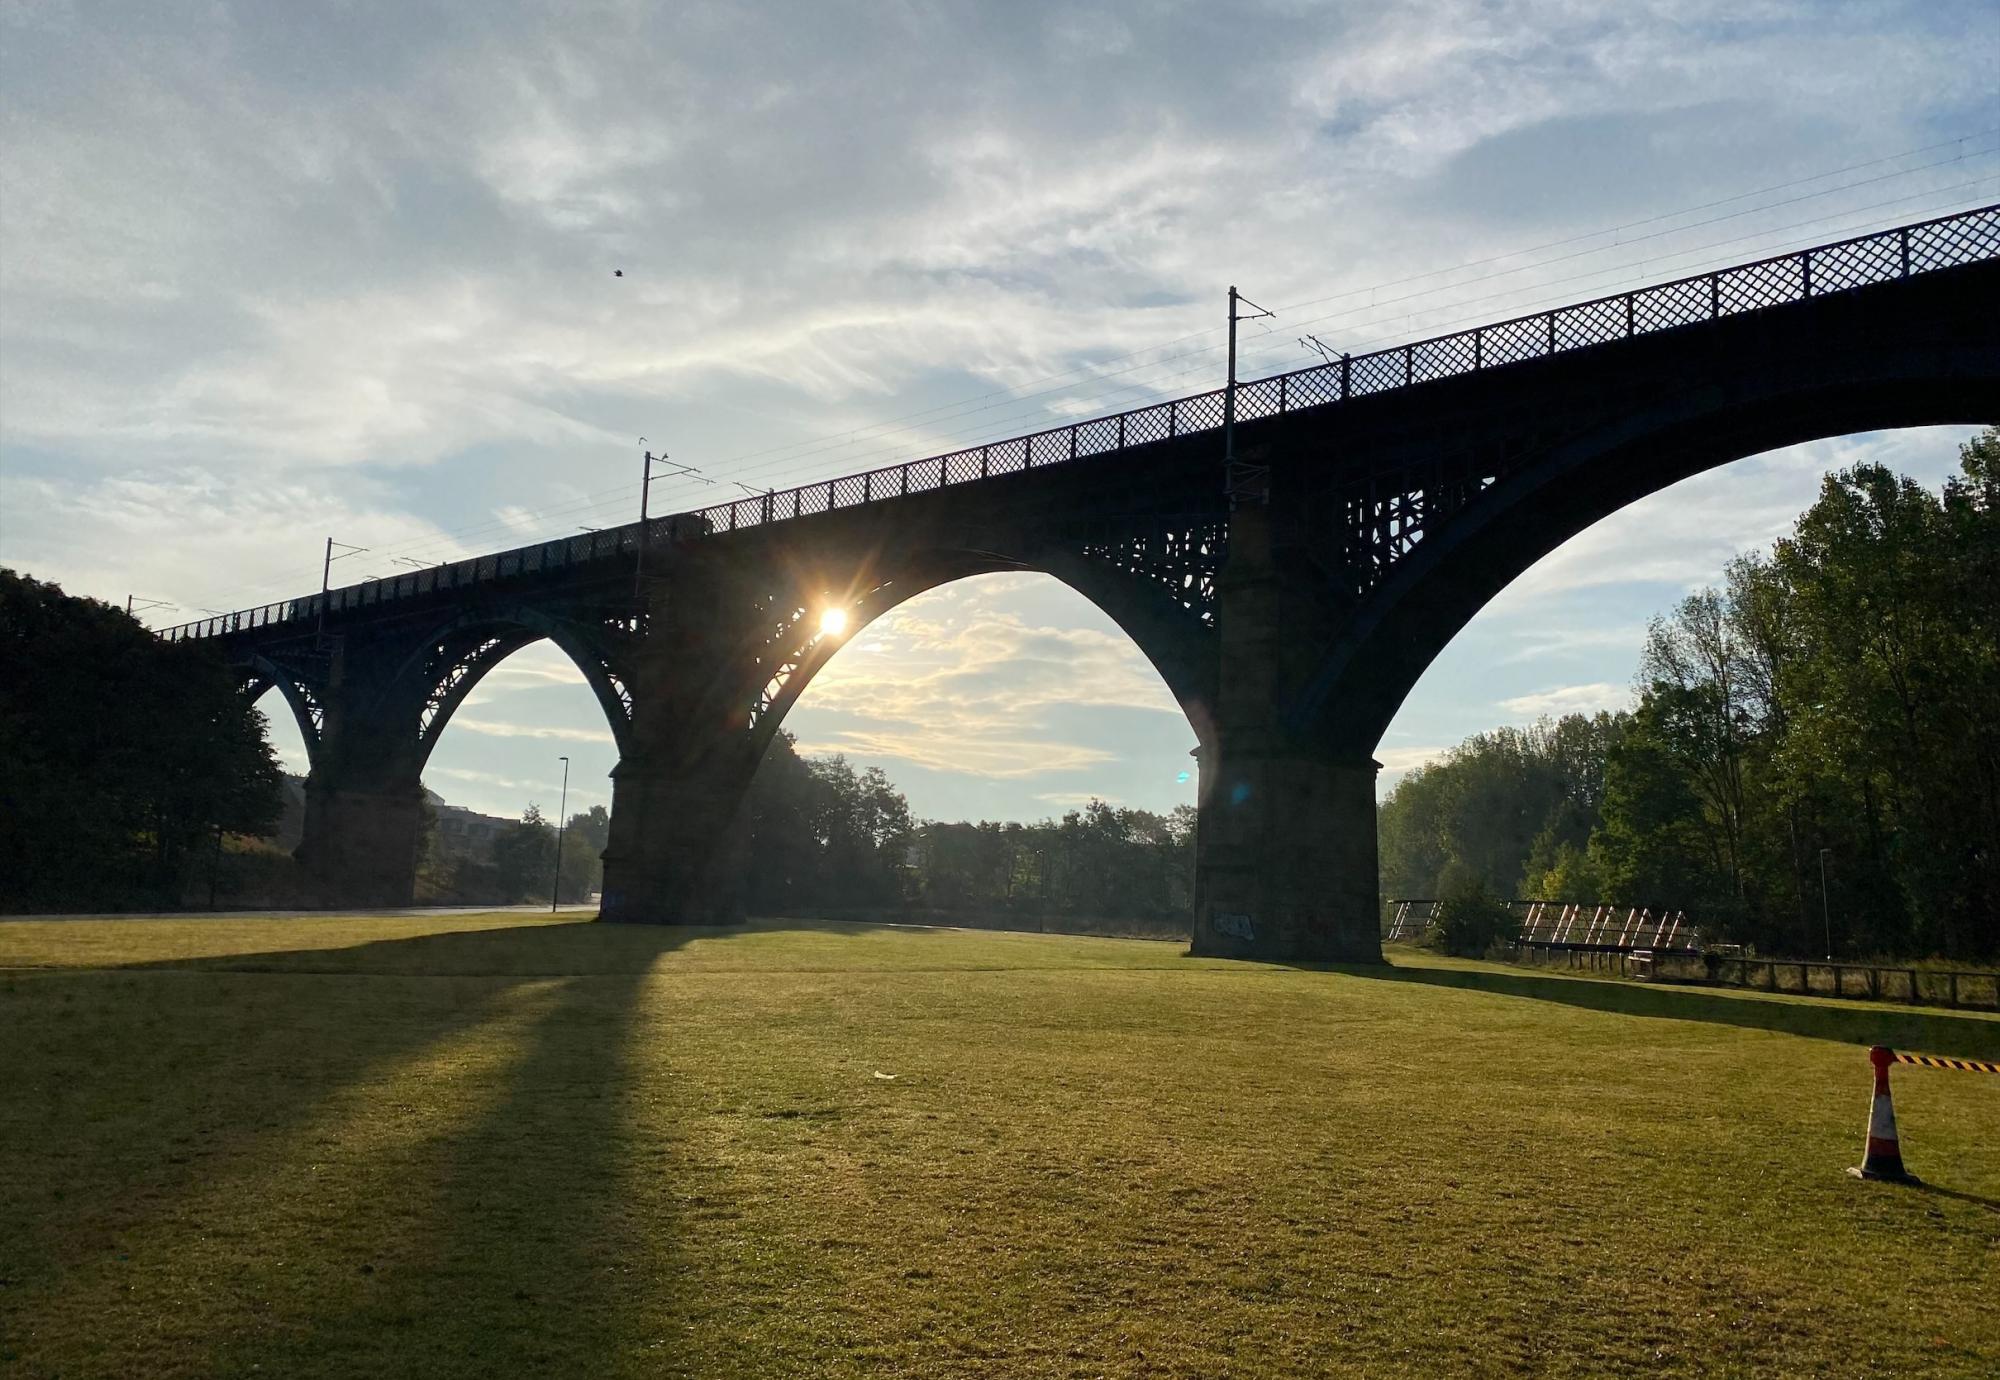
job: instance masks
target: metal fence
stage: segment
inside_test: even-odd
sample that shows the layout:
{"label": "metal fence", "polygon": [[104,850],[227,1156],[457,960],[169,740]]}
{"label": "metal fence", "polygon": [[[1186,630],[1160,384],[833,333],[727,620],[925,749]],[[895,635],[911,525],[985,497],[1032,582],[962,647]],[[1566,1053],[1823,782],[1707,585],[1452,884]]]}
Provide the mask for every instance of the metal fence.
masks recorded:
{"label": "metal fence", "polygon": [[[1639,949],[1693,953],[1701,943],[1699,933],[1682,910],[1596,903],[1514,899],[1503,902],[1515,921],[1514,943],[1561,950],[1627,952]],[[1389,910],[1382,937],[1391,942],[1415,942],[1428,931],[1438,904],[1436,898],[1391,898],[1384,903]]]}
{"label": "metal fence", "polygon": [[[1458,375],[1491,369],[1952,267],[2000,257],[2000,202],[1947,216],[1240,384],[1234,392],[1239,423],[1296,412]],[[654,545],[740,530],[1095,456],[1223,427],[1226,390],[1218,389],[1089,421],[649,521],[646,541]],[[638,522],[335,590],[325,597],[329,611],[625,555],[641,544]],[[171,641],[318,617],[321,597],[317,594],[180,625],[159,634]]]}

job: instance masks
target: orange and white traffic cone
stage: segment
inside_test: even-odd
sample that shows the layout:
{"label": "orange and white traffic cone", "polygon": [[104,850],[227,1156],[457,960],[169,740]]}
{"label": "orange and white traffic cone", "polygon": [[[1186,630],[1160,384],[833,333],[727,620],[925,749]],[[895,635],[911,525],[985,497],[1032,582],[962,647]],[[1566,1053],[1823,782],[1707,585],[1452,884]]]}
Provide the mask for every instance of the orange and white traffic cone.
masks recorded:
{"label": "orange and white traffic cone", "polygon": [[1886,1047],[1873,1047],[1868,1054],[1874,1069],[1874,1083],[1863,1164],[1849,1169],[1849,1173],[1861,1179],[1905,1183],[1920,1182],[1905,1169],[1901,1158],[1889,1080],[1889,1067],[1894,1061],[1893,1051]]}

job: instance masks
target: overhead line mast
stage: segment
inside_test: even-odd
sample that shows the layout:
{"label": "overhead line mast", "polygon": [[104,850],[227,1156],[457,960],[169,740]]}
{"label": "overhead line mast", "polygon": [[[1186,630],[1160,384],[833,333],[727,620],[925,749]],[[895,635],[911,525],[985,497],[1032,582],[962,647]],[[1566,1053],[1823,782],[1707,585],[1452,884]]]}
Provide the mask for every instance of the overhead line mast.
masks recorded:
{"label": "overhead line mast", "polygon": [[[1228,327],[1227,372],[1224,402],[1224,426],[1225,492],[1233,509],[1246,500],[1268,502],[1268,466],[1239,464],[1235,452],[1235,428],[1237,380],[1237,329],[1239,321],[1275,317],[1276,313],[1244,298],[1232,284],[1228,289]],[[1254,309],[1246,314],[1240,310],[1244,305]]]}

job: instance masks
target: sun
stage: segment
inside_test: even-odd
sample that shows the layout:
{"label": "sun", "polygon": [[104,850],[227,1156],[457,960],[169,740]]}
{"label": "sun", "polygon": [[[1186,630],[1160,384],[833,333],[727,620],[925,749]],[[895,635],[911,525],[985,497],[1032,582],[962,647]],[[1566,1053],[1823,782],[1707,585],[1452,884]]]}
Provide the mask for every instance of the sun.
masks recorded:
{"label": "sun", "polygon": [[822,612],[819,621],[819,630],[823,636],[838,637],[847,629],[848,617],[846,610],[838,607],[829,607]]}

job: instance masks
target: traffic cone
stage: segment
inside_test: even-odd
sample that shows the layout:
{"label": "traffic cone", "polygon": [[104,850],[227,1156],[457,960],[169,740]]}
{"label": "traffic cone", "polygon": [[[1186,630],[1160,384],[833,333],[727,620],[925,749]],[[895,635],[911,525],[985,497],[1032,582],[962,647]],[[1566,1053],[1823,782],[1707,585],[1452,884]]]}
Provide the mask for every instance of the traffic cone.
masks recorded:
{"label": "traffic cone", "polygon": [[1874,1069],[1874,1083],[1863,1164],[1849,1169],[1849,1173],[1861,1179],[1903,1183],[1920,1182],[1904,1168],[1901,1158],[1889,1080],[1889,1067],[1894,1061],[1893,1051],[1886,1047],[1873,1047],[1868,1054]]}

